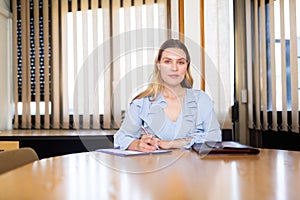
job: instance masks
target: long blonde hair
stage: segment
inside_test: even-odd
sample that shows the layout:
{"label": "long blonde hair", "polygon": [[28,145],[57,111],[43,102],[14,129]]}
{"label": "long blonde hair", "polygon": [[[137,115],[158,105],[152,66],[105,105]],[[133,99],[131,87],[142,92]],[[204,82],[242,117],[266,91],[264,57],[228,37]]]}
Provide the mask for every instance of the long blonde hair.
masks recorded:
{"label": "long blonde hair", "polygon": [[181,86],[185,88],[192,88],[193,84],[193,79],[190,72],[190,56],[188,51],[186,47],[181,41],[174,39],[167,39],[161,46],[158,52],[158,54],[156,58],[154,68],[152,80],[147,89],[142,92],[132,99],[137,99],[147,97],[151,97],[149,101],[155,101],[157,97],[157,96],[162,90],[164,86],[163,84],[163,80],[161,78],[160,72],[158,68],[158,64],[161,60],[162,54],[166,49],[171,48],[179,48],[184,51],[186,55],[187,69],[184,80],[181,82]]}

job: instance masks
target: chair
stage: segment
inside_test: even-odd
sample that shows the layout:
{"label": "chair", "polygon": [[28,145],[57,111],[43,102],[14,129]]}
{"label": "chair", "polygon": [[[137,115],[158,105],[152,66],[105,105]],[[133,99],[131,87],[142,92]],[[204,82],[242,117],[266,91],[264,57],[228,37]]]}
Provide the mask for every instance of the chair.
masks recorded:
{"label": "chair", "polygon": [[28,147],[24,147],[22,148],[21,148],[13,150],[9,150],[0,152],[0,174],[1,174],[8,171],[22,166],[37,160],[39,160],[39,158],[37,154],[34,149]]}

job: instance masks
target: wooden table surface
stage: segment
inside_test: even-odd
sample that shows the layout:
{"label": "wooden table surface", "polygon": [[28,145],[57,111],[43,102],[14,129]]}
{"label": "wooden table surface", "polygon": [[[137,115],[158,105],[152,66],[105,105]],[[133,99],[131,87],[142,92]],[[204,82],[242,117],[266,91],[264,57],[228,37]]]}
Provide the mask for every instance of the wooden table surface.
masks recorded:
{"label": "wooden table surface", "polygon": [[139,199],[147,200],[155,199],[211,199],[215,200],[224,199],[273,199],[300,199],[300,152],[290,151],[261,149],[261,153],[257,155],[237,156],[210,156],[202,157],[192,151],[186,150],[175,150],[167,154],[122,157],[96,152],[90,152],[74,154],[44,159],[0,175],[0,199],[31,199],[49,199],[53,200],[62,199]]}

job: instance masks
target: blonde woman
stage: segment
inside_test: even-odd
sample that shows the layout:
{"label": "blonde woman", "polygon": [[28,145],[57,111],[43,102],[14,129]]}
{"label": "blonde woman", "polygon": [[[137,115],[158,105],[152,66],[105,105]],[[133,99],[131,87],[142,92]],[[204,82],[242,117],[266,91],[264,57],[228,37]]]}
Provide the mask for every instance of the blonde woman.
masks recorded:
{"label": "blonde woman", "polygon": [[206,140],[210,140],[217,141],[221,140],[221,134],[220,127],[213,108],[213,102],[206,93],[200,90],[192,89],[193,81],[190,70],[190,55],[185,45],[178,40],[170,39],[162,44],[158,52],[154,68],[153,79],[146,90],[136,96],[132,101],[120,128],[114,136],[114,144],[116,148],[149,152],[159,149],[181,148],[183,147],[188,148],[195,142],[200,143]]}

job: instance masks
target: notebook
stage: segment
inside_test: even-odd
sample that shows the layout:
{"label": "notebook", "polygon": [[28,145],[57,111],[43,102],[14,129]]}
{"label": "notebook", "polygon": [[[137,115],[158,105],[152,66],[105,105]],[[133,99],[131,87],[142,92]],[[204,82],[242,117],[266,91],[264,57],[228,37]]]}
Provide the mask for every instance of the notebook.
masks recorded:
{"label": "notebook", "polygon": [[115,149],[109,148],[111,149],[99,149],[95,151],[97,152],[101,152],[114,155],[123,156],[128,156],[145,155],[155,154],[168,153],[172,151],[170,150],[158,150],[151,152],[142,152],[138,151],[126,150]]}
{"label": "notebook", "polygon": [[242,144],[238,142],[232,141],[214,142],[216,141],[207,141],[203,143],[196,143],[192,145],[192,149],[198,153],[202,155],[205,154],[259,154],[260,152],[261,151],[257,148],[252,147],[247,145]]}

